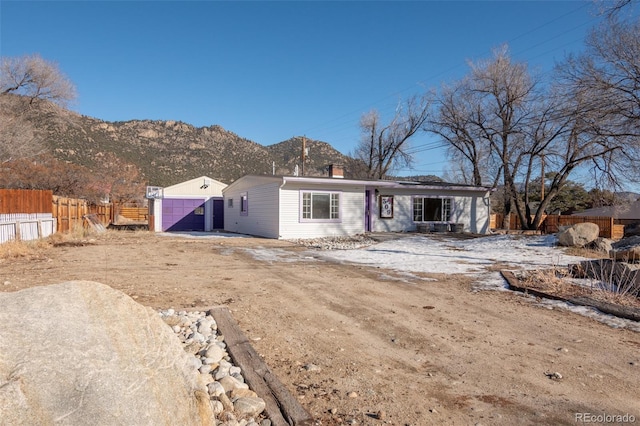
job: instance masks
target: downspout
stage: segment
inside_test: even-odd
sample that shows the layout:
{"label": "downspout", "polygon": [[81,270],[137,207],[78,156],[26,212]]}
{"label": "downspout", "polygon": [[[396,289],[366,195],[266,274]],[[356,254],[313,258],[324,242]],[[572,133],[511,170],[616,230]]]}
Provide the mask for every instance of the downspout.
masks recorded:
{"label": "downspout", "polygon": [[278,224],[277,222],[278,235],[278,239],[282,238],[280,231],[281,220],[280,217],[280,205],[281,207],[280,199],[281,191],[287,182],[285,177],[283,175],[282,180],[282,184],[279,186],[278,191],[278,201],[277,218]]}

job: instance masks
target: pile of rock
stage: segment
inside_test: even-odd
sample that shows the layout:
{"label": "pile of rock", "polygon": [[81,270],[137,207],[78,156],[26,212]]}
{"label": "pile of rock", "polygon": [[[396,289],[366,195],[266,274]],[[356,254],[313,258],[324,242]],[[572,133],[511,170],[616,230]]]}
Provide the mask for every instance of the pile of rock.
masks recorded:
{"label": "pile of rock", "polygon": [[293,243],[307,247],[320,249],[323,250],[342,250],[355,249],[370,246],[378,242],[366,235],[360,234],[359,235],[349,236],[324,237],[304,239],[294,239],[288,240]]}
{"label": "pile of rock", "polygon": [[254,393],[245,382],[241,369],[233,364],[231,359],[226,351],[224,336],[218,333],[216,320],[205,312],[196,311],[192,312],[183,311],[177,312],[171,308],[159,312],[160,316],[172,329],[184,346],[184,350],[191,356],[192,367],[200,373],[201,377],[207,388],[212,410],[217,419],[227,425],[250,426],[270,426],[270,420],[260,417],[265,407],[265,401]]}

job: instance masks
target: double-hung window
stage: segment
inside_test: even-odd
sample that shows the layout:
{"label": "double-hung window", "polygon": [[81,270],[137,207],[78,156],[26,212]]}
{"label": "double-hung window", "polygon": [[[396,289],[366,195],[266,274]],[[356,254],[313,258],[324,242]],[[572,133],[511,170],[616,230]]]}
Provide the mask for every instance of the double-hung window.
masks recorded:
{"label": "double-hung window", "polygon": [[451,198],[413,197],[413,218],[414,222],[442,221],[446,222],[450,221],[452,206],[452,202]]}
{"label": "double-hung window", "polygon": [[341,193],[339,192],[301,191],[301,220],[306,221],[340,221],[340,201]]}

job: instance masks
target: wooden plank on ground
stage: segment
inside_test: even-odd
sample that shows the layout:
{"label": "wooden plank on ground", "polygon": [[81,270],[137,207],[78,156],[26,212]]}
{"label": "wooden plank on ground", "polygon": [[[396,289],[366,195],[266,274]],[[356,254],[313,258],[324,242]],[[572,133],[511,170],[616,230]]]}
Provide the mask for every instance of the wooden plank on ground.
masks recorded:
{"label": "wooden plank on ground", "polygon": [[252,346],[246,337],[242,332],[226,306],[210,308],[209,313],[215,320],[219,330],[224,336],[228,352],[234,362],[243,372],[243,376],[252,390],[258,394],[266,403],[265,411],[274,426],[288,425],[299,426],[313,425],[313,418],[309,414],[269,368]]}
{"label": "wooden plank on ground", "polygon": [[519,284],[519,281],[515,274],[509,271],[504,270],[500,272],[507,281],[510,289],[532,295],[537,297],[563,301],[579,306],[584,306],[594,308],[606,314],[614,315],[614,316],[635,321],[640,321],[640,309],[618,305],[581,296],[573,297],[565,297],[549,294],[541,291],[530,289]]}

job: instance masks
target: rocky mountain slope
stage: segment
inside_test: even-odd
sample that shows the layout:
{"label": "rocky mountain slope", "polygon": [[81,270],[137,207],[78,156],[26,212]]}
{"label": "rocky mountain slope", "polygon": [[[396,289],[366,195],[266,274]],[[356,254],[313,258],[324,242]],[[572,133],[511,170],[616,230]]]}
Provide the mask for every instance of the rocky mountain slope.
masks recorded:
{"label": "rocky mountain slope", "polygon": [[[44,150],[50,152],[58,159],[92,168],[111,152],[126,162],[135,164],[142,171],[149,185],[167,186],[204,175],[229,184],[245,174],[272,174],[275,167],[276,174],[293,174],[296,164],[300,164],[302,149],[302,138],[295,138],[270,146],[264,146],[228,131],[217,125],[199,128],[183,122],[173,121],[134,120],[122,122],[109,122],[77,114],[50,104],[30,107],[27,111],[23,100],[16,96],[8,98],[3,96],[3,107],[0,115],[3,123],[13,123],[17,117],[28,124],[23,130],[32,132]],[[327,143],[308,139],[306,143],[310,153],[305,166],[305,175],[324,175],[327,164],[336,163],[344,164],[348,158]]]}

